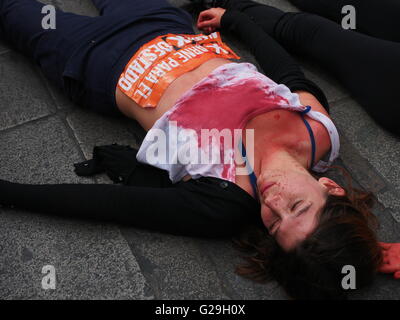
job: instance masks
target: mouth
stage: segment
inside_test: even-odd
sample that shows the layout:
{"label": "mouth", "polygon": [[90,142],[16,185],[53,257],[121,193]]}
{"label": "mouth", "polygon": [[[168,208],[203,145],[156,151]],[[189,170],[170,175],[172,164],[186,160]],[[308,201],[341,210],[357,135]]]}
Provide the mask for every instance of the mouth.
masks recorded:
{"label": "mouth", "polygon": [[275,185],[275,182],[272,182],[268,183],[262,186],[260,190],[261,195],[262,195],[270,188],[274,185]]}

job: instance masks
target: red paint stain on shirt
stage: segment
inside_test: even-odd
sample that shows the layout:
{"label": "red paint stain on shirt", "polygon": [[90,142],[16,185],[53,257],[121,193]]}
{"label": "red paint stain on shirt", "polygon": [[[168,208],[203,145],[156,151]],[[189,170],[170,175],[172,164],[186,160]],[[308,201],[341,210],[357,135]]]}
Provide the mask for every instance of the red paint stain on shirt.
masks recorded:
{"label": "red paint stain on shirt", "polygon": [[179,127],[194,129],[199,135],[201,129],[216,129],[220,131],[224,129],[242,129],[248,121],[260,114],[271,111],[276,109],[280,109],[280,105],[290,103],[284,98],[277,95],[273,92],[268,92],[269,87],[257,79],[248,79],[238,84],[223,87],[215,87],[211,81],[194,89],[194,93],[180,102],[178,108],[169,115],[169,120],[176,121]]}
{"label": "red paint stain on shirt", "polygon": [[[231,130],[232,142],[233,148],[234,129],[243,129],[249,120],[263,113],[282,108],[281,105],[289,105],[289,102],[284,98],[272,92],[266,84],[257,79],[246,79],[238,83],[223,87],[216,86],[212,76],[209,80],[192,90],[192,94],[182,99],[178,102],[177,108],[170,113],[169,118],[170,121],[176,121],[178,126],[182,128],[195,130],[198,138],[198,143],[200,148],[208,150],[208,144],[201,143],[201,130],[206,129],[210,130],[217,129],[217,133],[225,129]],[[223,168],[222,177],[228,179],[232,172],[232,164],[224,164]],[[221,145],[220,155],[222,161],[224,158],[224,151]],[[223,138],[220,143],[223,145]]]}

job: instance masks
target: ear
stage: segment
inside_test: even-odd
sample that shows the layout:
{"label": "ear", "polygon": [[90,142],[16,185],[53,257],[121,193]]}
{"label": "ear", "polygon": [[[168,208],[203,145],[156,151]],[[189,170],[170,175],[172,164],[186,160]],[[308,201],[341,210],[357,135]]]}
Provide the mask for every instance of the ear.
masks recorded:
{"label": "ear", "polygon": [[322,177],[317,181],[321,184],[327,189],[328,194],[335,196],[344,196],[346,195],[346,191],[334,181],[326,177]]}

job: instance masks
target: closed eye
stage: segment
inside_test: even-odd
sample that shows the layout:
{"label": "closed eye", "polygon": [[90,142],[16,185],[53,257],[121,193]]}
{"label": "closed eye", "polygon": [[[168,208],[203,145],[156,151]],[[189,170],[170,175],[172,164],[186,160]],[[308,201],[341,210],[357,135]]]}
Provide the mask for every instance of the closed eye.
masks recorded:
{"label": "closed eye", "polygon": [[292,211],[294,211],[297,207],[302,201],[303,200],[298,200],[300,201],[295,202],[293,206],[292,207]]}
{"label": "closed eye", "polygon": [[300,216],[302,214],[306,212],[311,208],[312,204],[312,203],[308,205],[299,211],[296,216]]}
{"label": "closed eye", "polygon": [[279,228],[279,225],[276,229],[275,227],[277,226],[279,220],[277,219],[271,226],[271,231],[270,231],[272,235],[275,235]]}

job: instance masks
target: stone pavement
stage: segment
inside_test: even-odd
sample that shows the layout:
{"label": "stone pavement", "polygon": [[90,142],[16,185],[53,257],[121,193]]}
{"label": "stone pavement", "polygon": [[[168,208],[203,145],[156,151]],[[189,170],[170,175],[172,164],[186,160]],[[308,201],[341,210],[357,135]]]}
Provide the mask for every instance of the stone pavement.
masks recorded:
{"label": "stone pavement", "polygon": [[[0,298],[5,299],[287,299],[282,290],[275,282],[265,285],[255,284],[234,274],[234,266],[240,262],[237,252],[232,248],[230,240],[208,240],[173,236],[128,227],[52,217],[13,210],[0,210]],[[14,181],[32,183],[111,183],[105,176],[88,179],[79,178],[74,174],[72,164],[90,157],[93,146],[115,142],[137,146],[144,133],[134,121],[126,119],[111,119],[80,110],[61,95],[44,77],[35,65],[0,41],[0,178]],[[400,242],[400,159],[400,145],[397,139],[387,134],[375,124],[341,86],[309,61],[301,60],[309,77],[321,85],[329,99],[333,116],[342,135],[342,153],[338,163],[349,170],[358,185],[375,191],[380,201],[375,210],[381,223],[379,236],[382,241]],[[390,276],[380,275],[372,288],[352,295],[352,298],[371,299],[400,299],[400,282],[392,280]],[[94,16],[98,14],[90,0],[46,0],[67,11]],[[41,283],[43,275],[41,271],[44,265],[55,265],[57,277],[57,290],[42,290]],[[231,36],[223,38],[245,59],[255,63],[250,53]],[[261,0],[286,10],[296,10],[284,0]],[[180,6],[187,3],[183,0],[174,0],[172,4]]]}

